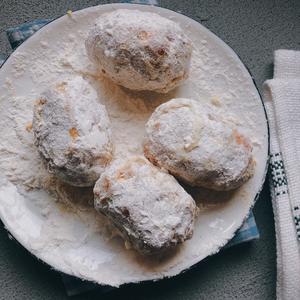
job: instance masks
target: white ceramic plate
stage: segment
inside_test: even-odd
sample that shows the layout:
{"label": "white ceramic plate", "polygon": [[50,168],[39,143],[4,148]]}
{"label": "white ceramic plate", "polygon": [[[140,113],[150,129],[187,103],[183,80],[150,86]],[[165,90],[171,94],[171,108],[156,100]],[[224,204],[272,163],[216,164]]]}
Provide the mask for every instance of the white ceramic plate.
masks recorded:
{"label": "white ceramic plate", "polygon": [[[184,16],[168,10],[156,7],[121,4],[113,4],[88,8],[60,18],[50,23],[21,45],[4,64],[0,72],[0,129],[1,133],[0,150],[0,216],[6,227],[23,246],[36,256],[56,269],[66,273],[103,284],[115,286],[125,283],[156,279],[173,276],[216,252],[229,241],[247,216],[264,181],[268,151],[268,134],[266,118],[260,97],[250,75],[235,53],[222,41],[200,24]],[[186,242],[169,256],[158,259],[146,259],[138,255],[134,251],[125,249],[123,240],[113,235],[112,229],[104,217],[96,214],[92,208],[83,203],[87,199],[92,200],[90,190],[71,189],[60,184],[48,175],[41,162],[33,143],[33,137],[30,126],[33,105],[40,92],[55,80],[67,74],[71,76],[76,73],[85,74],[97,89],[100,101],[106,104],[112,122],[117,156],[126,156],[141,152],[141,146],[144,124],[154,108],[162,102],[175,97],[191,97],[197,100],[209,102],[229,116],[239,129],[250,137],[254,146],[254,157],[256,161],[255,176],[235,192],[222,194],[196,190],[192,191],[201,210],[192,239]],[[95,71],[85,55],[84,40],[88,30],[99,15],[119,8],[137,9],[143,11],[152,11],[178,22],[193,41],[194,49],[190,78],[183,86],[164,96],[145,93],[133,93],[114,85],[107,80],[93,78]],[[234,114],[238,114],[242,122],[235,120]],[[67,201],[68,205],[61,203],[57,198]]]}

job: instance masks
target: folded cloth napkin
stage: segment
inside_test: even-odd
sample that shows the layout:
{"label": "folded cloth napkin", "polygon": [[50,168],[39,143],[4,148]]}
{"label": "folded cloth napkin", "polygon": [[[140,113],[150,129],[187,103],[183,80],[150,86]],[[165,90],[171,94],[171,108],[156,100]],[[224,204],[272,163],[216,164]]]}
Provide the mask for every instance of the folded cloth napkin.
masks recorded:
{"label": "folded cloth napkin", "polygon": [[300,300],[300,254],[299,250],[300,230],[300,125],[300,51],[286,50],[276,50],[274,60],[274,78],[265,82],[263,87],[264,91],[264,101],[266,108],[269,121],[270,135],[270,185],[275,222],[276,239],[277,249],[277,299]]}
{"label": "folded cloth napkin", "polygon": [[[17,47],[29,37],[33,34],[39,29],[51,21],[51,19],[46,19],[44,20],[37,20],[20,25],[16,27],[10,28],[7,31],[7,36],[10,43],[13,49]],[[91,282],[81,280],[77,278],[68,275],[62,274],[62,278],[68,295],[75,295],[92,290],[97,288],[104,293],[112,289],[111,287],[106,287],[100,286]],[[250,241],[259,238],[259,234],[253,213],[251,211],[248,217],[243,224],[234,237],[226,246],[226,248],[230,247],[234,245]],[[156,1],[150,0],[146,0],[142,1],[123,1],[121,2],[150,4],[153,5],[157,4]],[[0,66],[5,60],[5,58],[0,56]]]}

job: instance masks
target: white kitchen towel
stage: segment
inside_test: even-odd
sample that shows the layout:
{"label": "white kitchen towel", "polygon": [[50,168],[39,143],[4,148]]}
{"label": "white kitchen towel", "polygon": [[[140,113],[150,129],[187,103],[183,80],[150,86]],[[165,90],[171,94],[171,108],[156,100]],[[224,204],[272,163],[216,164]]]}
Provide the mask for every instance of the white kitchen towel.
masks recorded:
{"label": "white kitchen towel", "polygon": [[263,87],[264,93],[264,101],[269,121],[270,137],[270,184],[275,223],[277,254],[277,300],[300,300],[300,239],[300,51],[286,50],[276,50],[274,60],[274,78],[265,82]]}

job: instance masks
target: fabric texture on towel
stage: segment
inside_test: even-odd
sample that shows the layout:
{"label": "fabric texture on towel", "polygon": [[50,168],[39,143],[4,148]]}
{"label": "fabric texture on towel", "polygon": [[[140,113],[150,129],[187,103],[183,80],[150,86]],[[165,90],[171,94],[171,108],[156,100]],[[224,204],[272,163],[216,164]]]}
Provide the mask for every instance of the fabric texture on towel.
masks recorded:
{"label": "fabric texture on towel", "polygon": [[[52,21],[52,19],[45,19],[43,20],[37,20],[14,27],[7,30],[7,36],[13,50],[15,49],[39,29],[45,25]],[[252,210],[242,226],[236,233],[233,239],[225,246],[226,248],[242,243],[257,239],[259,238],[259,232],[255,220]],[[103,293],[107,292],[113,288],[100,286],[91,282],[81,280],[77,278],[68,275],[62,274],[62,278],[66,289],[67,294],[70,296],[75,295],[89,291],[97,288]],[[149,1],[145,0],[143,1],[121,1],[123,2],[132,3],[149,4],[154,5],[158,3],[155,1]],[[0,56],[0,66],[5,61],[5,57]]]}
{"label": "fabric texture on towel", "polygon": [[300,51],[286,50],[276,50],[274,60],[274,78],[264,83],[264,100],[269,121],[270,135],[270,186],[275,223],[277,254],[277,299],[289,300],[300,299],[300,254],[299,250],[300,230],[300,131]]}

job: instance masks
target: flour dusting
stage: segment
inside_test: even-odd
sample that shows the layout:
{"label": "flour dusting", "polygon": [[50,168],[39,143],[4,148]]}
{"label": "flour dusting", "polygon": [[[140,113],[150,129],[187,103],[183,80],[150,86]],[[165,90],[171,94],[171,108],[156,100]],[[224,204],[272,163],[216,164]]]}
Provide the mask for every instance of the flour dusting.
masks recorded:
{"label": "flour dusting", "polygon": [[[1,68],[0,77],[0,128],[2,137],[0,141],[0,215],[6,226],[23,245],[33,253],[59,270],[85,279],[115,286],[125,283],[160,278],[177,274],[205,257],[214,253],[231,238],[246,216],[263,179],[267,154],[267,131],[265,118],[258,94],[250,76],[235,54],[213,35],[200,25],[184,17],[163,9],[155,7],[116,4],[99,6],[76,12],[52,22],[18,48]],[[92,190],[87,188],[83,190],[63,184],[48,173],[33,143],[32,122],[34,102],[45,89],[62,78],[76,75],[82,76],[91,83],[96,90],[99,102],[105,105],[112,125],[112,139],[115,145],[115,159],[142,154],[145,124],[156,107],[173,98],[190,98],[207,103],[227,116],[230,122],[235,122],[239,131],[249,137],[254,145],[253,154],[256,161],[255,176],[240,189],[229,195],[230,200],[221,205],[216,204],[208,206],[204,205],[207,194],[192,190],[193,195],[197,195],[201,212],[196,222],[195,231],[192,239],[186,242],[167,258],[161,258],[157,261],[150,261],[138,256],[132,249],[125,249],[124,243],[104,217],[97,213],[92,206]],[[188,80],[174,90],[166,94],[143,92],[133,92],[116,85],[107,79],[98,76],[96,69],[88,59],[85,49],[84,42],[91,27],[101,14],[125,6],[131,8],[156,12],[179,23],[185,33],[192,39],[193,51],[191,62],[191,72]],[[239,122],[234,116],[239,115]]]}

